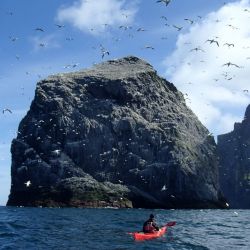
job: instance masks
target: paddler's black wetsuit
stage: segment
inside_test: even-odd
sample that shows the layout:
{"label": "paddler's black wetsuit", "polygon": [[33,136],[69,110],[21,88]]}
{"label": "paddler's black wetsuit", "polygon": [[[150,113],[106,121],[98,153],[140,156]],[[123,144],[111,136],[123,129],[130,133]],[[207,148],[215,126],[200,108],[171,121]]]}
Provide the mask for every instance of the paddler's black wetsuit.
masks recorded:
{"label": "paddler's black wetsuit", "polygon": [[156,224],[154,220],[154,217],[150,216],[150,217],[145,223],[144,221],[143,228],[143,232],[146,233],[151,233],[155,231],[158,231],[159,229],[159,228]]}

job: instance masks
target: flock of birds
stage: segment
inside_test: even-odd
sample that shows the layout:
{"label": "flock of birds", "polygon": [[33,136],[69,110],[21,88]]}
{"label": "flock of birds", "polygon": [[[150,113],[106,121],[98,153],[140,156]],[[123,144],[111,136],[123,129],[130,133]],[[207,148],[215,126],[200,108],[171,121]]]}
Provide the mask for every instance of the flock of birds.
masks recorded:
{"label": "flock of birds", "polygon": [[[101,58],[104,59],[104,57],[108,56],[112,53],[100,43],[99,47]],[[168,27],[171,27],[175,29],[179,32],[185,27],[174,24],[170,25],[168,23],[163,24]],[[119,25],[119,29],[126,31],[130,31],[134,28],[131,26]],[[167,7],[171,2],[171,0],[157,0],[156,3],[162,3],[166,5]],[[80,64],[78,63],[72,63],[74,64],[69,64],[63,67],[66,68],[74,68]],[[37,27],[34,29],[36,32],[40,32],[44,33],[47,31],[42,27]],[[208,39],[207,42],[211,43],[209,44],[215,43],[219,48],[219,43],[217,40],[213,39]],[[184,21],[188,22],[192,26],[195,22],[196,21],[189,18],[184,18]],[[146,49],[155,50],[155,47],[151,45],[143,45],[145,46],[141,49]],[[9,36],[10,41],[15,42],[19,40],[19,38],[14,36]],[[140,27],[136,29],[136,32],[143,32],[147,31],[144,27]],[[49,45],[45,42],[41,42],[37,45],[40,47],[45,47]],[[58,29],[62,29],[65,28],[65,25],[59,24],[55,24],[55,25]],[[198,47],[197,47],[189,51],[203,51],[204,53],[204,50]],[[65,39],[68,41],[72,41],[75,39],[72,37],[66,37]],[[234,44],[230,43],[224,43],[229,47],[234,47]],[[161,16],[161,18],[165,20],[167,22],[168,18],[165,16]],[[234,27],[231,23],[227,25],[237,30],[237,27]],[[135,34],[129,33],[129,37],[133,38]],[[15,14],[12,12],[8,12],[6,13],[12,16]],[[113,39],[117,42],[121,40],[120,38],[115,38]],[[104,23],[106,24],[102,24],[107,28],[111,25]],[[16,54],[16,59],[19,60],[21,56],[17,55]],[[162,40],[166,40],[169,38],[165,37],[161,37]],[[121,15],[123,15],[127,18],[129,16],[124,13]],[[90,31],[95,31],[95,29],[90,27]],[[202,19],[202,16],[196,16],[200,19]],[[229,64],[229,66],[235,66],[235,64]],[[248,11],[250,12],[247,8],[243,11]],[[91,48],[96,49],[96,45]],[[216,22],[220,22],[220,20],[216,20]]]}
{"label": "flock of birds", "polygon": [[[160,16],[165,22],[165,26],[174,28],[179,32],[185,27],[174,24],[169,25],[167,16]],[[101,44],[99,44],[99,48],[101,57],[103,59],[107,56],[111,55],[111,52]],[[220,44],[218,40],[214,38],[210,39],[206,39],[205,43],[214,44],[218,47],[220,47]],[[228,61],[230,62],[225,62],[222,66],[241,68],[244,68],[235,63]],[[62,67],[65,69],[70,69],[78,67],[81,63],[71,63]],[[130,31],[134,28],[131,26],[119,25],[119,29],[126,31]],[[157,0],[156,3],[162,3],[167,7],[171,2],[171,0]],[[200,46],[190,49],[190,52],[197,51],[206,52]],[[36,27],[34,30],[37,32],[45,33],[47,31],[42,27]],[[230,48],[234,48],[236,44],[226,42],[222,45]],[[184,18],[184,21],[188,22],[192,26],[196,21],[192,19],[188,18]],[[9,36],[10,42],[17,42],[20,38],[13,36]],[[144,45],[143,49],[155,50],[155,47],[151,45]],[[139,27],[134,31],[139,32],[145,32],[147,31],[144,27]],[[54,24],[59,29],[65,28],[65,25],[61,24]],[[3,109],[2,112],[3,114],[7,112],[12,113],[11,109]],[[47,43],[41,42],[39,44],[40,47],[47,47]],[[65,38],[68,41],[73,41],[75,38],[69,36]],[[228,77],[228,72],[225,73],[225,79],[230,80],[234,77]],[[226,24],[233,29],[240,29],[231,24]],[[5,13],[11,16],[14,16],[14,12],[10,11]],[[129,37],[133,38],[135,35],[130,32],[128,35]],[[169,38],[165,36],[161,37],[162,40],[166,40]],[[116,42],[120,41],[120,38],[113,38]],[[20,56],[16,54],[16,59],[20,61]],[[248,9],[244,9],[244,12],[250,12]],[[97,49],[97,47],[93,45],[92,49]],[[26,71],[26,75],[30,75],[30,72]],[[123,15],[127,18],[129,16],[124,13]],[[198,16],[197,15],[198,19],[202,19],[202,16]],[[102,24],[106,27],[110,26],[107,24]],[[90,31],[94,31],[94,28],[91,28]],[[38,77],[41,78],[41,74],[38,74]],[[215,22],[220,22],[220,20],[215,20]],[[246,58],[250,60],[250,57]],[[213,79],[216,81],[219,79]],[[248,92],[246,89],[244,92]],[[203,62],[205,61],[200,61]]]}
{"label": "flock of birds", "polygon": [[[128,37],[133,38],[135,35],[135,33],[144,32],[148,30],[143,27],[137,27],[136,29],[132,26],[121,25],[117,28],[124,31],[129,31]],[[92,45],[92,49],[96,49],[99,47],[100,55],[102,59],[104,59],[112,54],[111,51],[103,46],[103,44],[99,44],[99,46],[93,46]],[[175,29],[179,32],[183,30],[184,26],[174,24],[170,25],[166,16],[159,17],[165,21],[164,26],[171,27]],[[220,47],[220,43],[216,36],[216,38],[211,38],[206,40],[205,43],[214,44],[218,47]],[[243,68],[243,67],[235,63],[228,61],[230,62],[226,62],[221,66],[226,67],[224,66],[230,67]],[[70,69],[78,67],[81,63],[71,63],[63,66],[64,69]],[[170,0],[157,0],[156,3],[159,4],[164,4],[167,8],[172,1]],[[204,49],[199,46],[191,49],[190,48],[190,52],[199,52],[197,51],[205,52]],[[46,33],[46,29],[42,27],[37,27],[33,29],[35,32]],[[195,24],[196,20],[189,18],[184,18],[184,21],[191,25]],[[152,45],[147,44],[142,47],[142,49],[155,50],[156,48]],[[222,45],[230,48],[234,48],[236,44],[226,42]],[[9,38],[11,42],[17,42],[20,38],[10,35]],[[55,26],[59,29],[63,29],[66,27],[65,25],[56,23]],[[38,45],[40,47],[45,47],[49,44],[41,41]],[[74,40],[74,38],[68,35],[65,39],[70,42]],[[233,29],[240,29],[231,24],[227,24],[227,26]],[[11,16],[14,16],[14,12],[9,11],[5,13]],[[8,112],[10,113],[10,109],[5,109],[7,110],[3,110],[3,113]],[[166,40],[169,38],[165,36],[162,36],[161,39]],[[121,39],[119,38],[113,38],[118,43]],[[249,12],[250,14],[250,9],[244,9],[244,12]],[[108,24],[102,24],[107,28],[111,25]],[[129,17],[124,11],[123,15],[127,18]],[[17,53],[16,58],[18,60],[20,60],[20,57]],[[201,20],[203,16],[197,16],[198,19]],[[25,75],[30,75],[31,73],[27,71]],[[230,80],[234,77],[227,77],[228,80]],[[221,22],[221,20],[215,20],[215,22]],[[94,28],[91,28],[90,31],[95,31]],[[38,74],[38,77],[41,78],[41,74]],[[134,30],[134,34],[130,31]],[[250,60],[250,57],[246,58]],[[228,73],[225,74],[228,75]]]}
{"label": "flock of birds", "polygon": [[[129,32],[128,37],[132,38],[138,33],[143,32],[147,32],[147,29],[143,27],[132,27],[134,26],[119,25],[118,29],[125,32]],[[93,46],[92,49],[99,49],[101,59],[104,59],[113,53],[102,44],[98,44],[98,46]],[[178,32],[181,32],[185,27],[175,24],[170,25],[167,16],[162,16],[160,17],[164,22],[165,27],[174,29]],[[209,45],[214,46],[220,47],[221,43],[217,37],[213,38],[209,38],[203,43],[209,43]],[[243,67],[234,63],[229,61],[221,65],[223,67],[230,67],[243,68]],[[78,67],[80,63],[71,63],[66,65],[62,68],[69,69]],[[183,20],[189,25],[193,25],[198,21],[190,18],[184,18]],[[157,0],[156,3],[159,4],[163,4],[167,7],[171,2],[171,0]],[[188,50],[191,52],[199,52],[197,51],[205,52],[204,49],[199,46]],[[35,32],[46,33],[46,29],[42,27],[37,27],[33,29]],[[224,42],[222,46],[226,46],[229,48],[233,48],[237,45],[229,42]],[[147,45],[142,46],[142,49],[153,50],[157,49],[152,45]],[[9,40],[14,43],[18,42],[19,38],[15,36],[10,35]],[[13,113],[10,108],[2,108],[2,114]],[[55,24],[56,27],[61,30],[67,27],[61,24]],[[44,48],[48,45],[44,42],[40,42],[38,47]],[[71,36],[66,36],[66,41],[71,42],[75,39]],[[233,78],[228,76],[229,74],[227,71],[224,76],[227,80],[231,80]],[[239,28],[231,24],[226,25],[234,30]],[[31,187],[31,181],[27,180],[28,181],[24,183],[27,187]],[[114,42],[119,42],[121,38],[114,38]],[[15,16],[13,12],[6,13],[11,16]],[[169,38],[165,36],[162,36],[161,39],[166,40]],[[20,56],[16,54],[16,59],[20,61]],[[200,20],[204,17],[200,16],[197,16],[198,20]],[[102,24],[107,28],[110,26],[107,24]],[[244,9],[244,12],[250,12],[248,9]],[[248,90],[245,89],[244,92],[248,94]],[[95,31],[93,28],[89,30],[93,32]],[[55,151],[55,154],[59,154],[59,151]],[[220,22],[220,20],[215,20],[215,22]],[[125,14],[124,15],[125,17],[129,17]],[[219,79],[214,79],[217,81]],[[134,31],[134,33],[131,32]]]}

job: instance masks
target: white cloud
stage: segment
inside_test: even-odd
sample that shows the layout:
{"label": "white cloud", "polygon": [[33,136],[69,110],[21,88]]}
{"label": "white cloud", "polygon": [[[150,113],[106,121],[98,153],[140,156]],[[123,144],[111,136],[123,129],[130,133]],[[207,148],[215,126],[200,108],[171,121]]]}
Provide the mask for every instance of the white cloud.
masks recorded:
{"label": "white cloud", "polygon": [[[242,114],[250,102],[250,73],[249,69],[250,65],[250,48],[250,32],[249,28],[250,16],[250,4],[249,0],[243,0],[227,4],[218,10],[207,15],[201,22],[194,25],[185,33],[179,35],[176,44],[176,48],[174,52],[164,60],[164,65],[167,67],[166,74],[183,93],[187,93],[191,101],[187,100],[187,103],[200,119],[210,130],[216,134],[228,132],[233,128],[234,122],[239,121],[243,119]],[[229,62],[233,63],[241,67],[231,66],[222,66]],[[211,43],[207,39],[213,39],[219,42],[219,47],[215,43]],[[189,51],[196,47],[205,51]],[[224,43],[232,43],[234,46],[229,47]],[[249,93],[245,90],[249,89]]]}
{"label": "white cloud", "polygon": [[134,17],[137,10],[136,7],[136,1],[131,5],[127,5],[128,0],[103,0],[99,1],[93,0],[79,0],[71,6],[67,7],[63,7],[58,11],[57,18],[58,22],[69,22],[75,27],[85,32],[89,32],[95,35],[106,30],[108,26],[121,25],[127,25],[133,22]]}

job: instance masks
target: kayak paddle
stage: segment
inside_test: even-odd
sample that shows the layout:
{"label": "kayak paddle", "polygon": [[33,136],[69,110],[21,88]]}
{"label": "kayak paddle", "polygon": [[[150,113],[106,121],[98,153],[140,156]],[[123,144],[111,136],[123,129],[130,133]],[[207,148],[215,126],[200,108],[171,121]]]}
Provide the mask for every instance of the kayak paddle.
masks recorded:
{"label": "kayak paddle", "polygon": [[165,225],[163,226],[171,227],[176,225],[176,222],[174,221],[170,222],[169,222]]}

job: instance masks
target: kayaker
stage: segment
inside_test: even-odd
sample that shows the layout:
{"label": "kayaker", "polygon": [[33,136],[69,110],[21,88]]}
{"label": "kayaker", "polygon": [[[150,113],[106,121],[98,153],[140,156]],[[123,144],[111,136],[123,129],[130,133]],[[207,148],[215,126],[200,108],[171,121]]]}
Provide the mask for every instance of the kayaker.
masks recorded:
{"label": "kayaker", "polygon": [[154,219],[154,215],[152,214],[150,214],[150,216],[148,220],[144,222],[143,227],[143,232],[146,233],[151,233],[155,231],[159,231],[159,227],[156,224]]}

